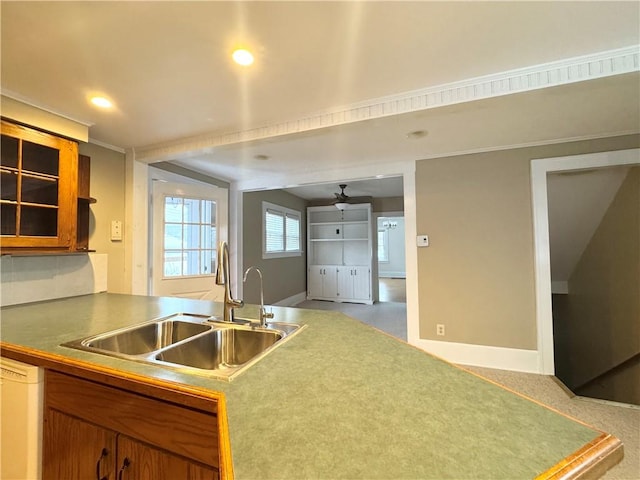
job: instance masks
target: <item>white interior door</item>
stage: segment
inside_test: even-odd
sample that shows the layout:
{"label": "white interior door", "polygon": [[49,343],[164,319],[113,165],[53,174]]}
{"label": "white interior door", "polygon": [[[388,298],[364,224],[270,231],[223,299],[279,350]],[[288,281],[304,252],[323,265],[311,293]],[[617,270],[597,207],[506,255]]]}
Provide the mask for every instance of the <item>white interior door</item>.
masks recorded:
{"label": "white interior door", "polygon": [[152,257],[151,294],[157,296],[176,296],[200,299],[219,300],[223,295],[223,287],[215,285],[216,250],[219,240],[228,241],[228,190],[221,187],[171,183],[156,181],[153,183],[152,216]]}

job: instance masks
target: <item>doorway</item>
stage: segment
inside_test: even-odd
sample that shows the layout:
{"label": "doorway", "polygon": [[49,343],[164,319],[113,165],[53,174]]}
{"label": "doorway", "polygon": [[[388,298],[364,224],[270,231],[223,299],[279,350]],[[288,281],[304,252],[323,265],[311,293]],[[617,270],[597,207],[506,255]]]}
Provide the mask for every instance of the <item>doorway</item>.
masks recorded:
{"label": "doorway", "polygon": [[406,303],[406,269],[405,246],[405,225],[403,212],[388,212],[376,214],[377,234],[378,277],[379,291],[379,302],[395,302]]}
{"label": "doorway", "polygon": [[152,191],[152,247],[150,291],[151,295],[164,296],[176,296],[189,298],[217,300],[222,297],[222,289],[214,282],[218,241],[227,241],[227,229],[228,194],[226,189],[210,186],[171,183],[163,181],[154,181]]}
{"label": "doorway", "polygon": [[532,185],[535,252],[536,309],[537,325],[539,373],[551,375],[555,373],[553,318],[551,303],[551,272],[548,201],[547,190],[547,177],[550,173],[562,171],[572,171],[620,165],[637,165],[640,150],[636,149],[618,151],[533,160],[531,164],[531,179]]}
{"label": "doorway", "polygon": [[611,167],[554,173],[548,176],[549,221],[555,369],[557,377],[570,389],[578,395],[640,405],[640,391],[629,379],[638,377],[640,370],[640,331],[637,327],[637,320],[640,316],[640,305],[637,300],[640,285],[640,167],[617,166]]}
{"label": "doorway", "polygon": [[[373,203],[372,225],[374,242],[372,254],[376,271],[372,279],[374,286],[378,292],[376,301],[371,305],[312,300],[305,300],[296,304],[298,308],[338,311],[403,340],[407,341],[407,310],[405,241],[404,188],[402,176],[386,179],[395,189],[393,194],[385,193],[385,179],[356,180],[347,181],[349,186],[347,191],[361,202]],[[335,184],[329,184],[326,191],[319,194],[318,185],[308,186],[317,198],[307,198],[311,205],[328,205],[317,199],[323,197],[330,199],[335,189]],[[302,190],[306,187],[297,187],[286,190],[292,194],[309,195]]]}

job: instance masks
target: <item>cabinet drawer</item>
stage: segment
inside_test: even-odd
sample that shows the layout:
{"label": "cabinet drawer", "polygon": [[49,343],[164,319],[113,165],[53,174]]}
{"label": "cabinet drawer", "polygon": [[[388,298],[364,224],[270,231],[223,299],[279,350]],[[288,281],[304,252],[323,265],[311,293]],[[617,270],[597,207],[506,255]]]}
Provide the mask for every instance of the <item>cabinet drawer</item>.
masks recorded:
{"label": "cabinet drawer", "polygon": [[45,376],[45,407],[60,411],[149,444],[210,466],[219,468],[218,416],[214,413],[210,413],[188,408],[117,388],[48,370]]}

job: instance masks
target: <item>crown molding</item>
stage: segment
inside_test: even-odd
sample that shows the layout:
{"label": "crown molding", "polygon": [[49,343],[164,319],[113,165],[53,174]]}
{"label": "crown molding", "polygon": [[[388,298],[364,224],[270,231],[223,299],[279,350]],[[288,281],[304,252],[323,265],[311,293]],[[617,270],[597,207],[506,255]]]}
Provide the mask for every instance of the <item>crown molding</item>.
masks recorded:
{"label": "crown molding", "polygon": [[640,71],[640,44],[628,47],[517,69],[378,98],[311,114],[305,117],[247,130],[224,134],[207,134],[136,149],[136,160],[149,163],[173,159],[188,152],[191,156],[210,152],[216,147],[261,140],[273,137],[305,132],[313,130],[452,105],[580,82],[611,76]]}
{"label": "crown molding", "polygon": [[126,151],[124,148],[117,146],[104,142],[89,137],[88,142],[88,143],[107,149],[108,149],[125,155]]}
{"label": "crown molding", "polygon": [[75,123],[87,128],[87,129],[94,125],[94,123],[89,121],[69,116],[69,115],[62,113],[50,107],[39,104],[29,98],[10,90],[4,89],[0,89],[0,94],[5,97],[33,108]]}

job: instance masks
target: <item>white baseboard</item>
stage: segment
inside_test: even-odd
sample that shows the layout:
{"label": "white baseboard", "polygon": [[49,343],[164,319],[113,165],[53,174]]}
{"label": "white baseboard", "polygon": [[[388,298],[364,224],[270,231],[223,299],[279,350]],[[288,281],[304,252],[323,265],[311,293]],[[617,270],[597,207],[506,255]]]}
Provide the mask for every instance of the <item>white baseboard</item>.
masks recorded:
{"label": "white baseboard", "polygon": [[287,307],[296,305],[306,300],[306,295],[307,295],[306,291],[297,294],[281,300],[272,305],[277,306]]}
{"label": "white baseboard", "polygon": [[410,339],[409,343],[425,351],[452,363],[473,366],[532,373],[541,373],[539,365],[539,351],[467,344],[419,339],[415,340]]}
{"label": "white baseboard", "polygon": [[398,271],[396,272],[392,271],[388,271],[382,272],[378,271],[378,277],[381,278],[406,278],[406,272],[402,271],[402,272]]}

